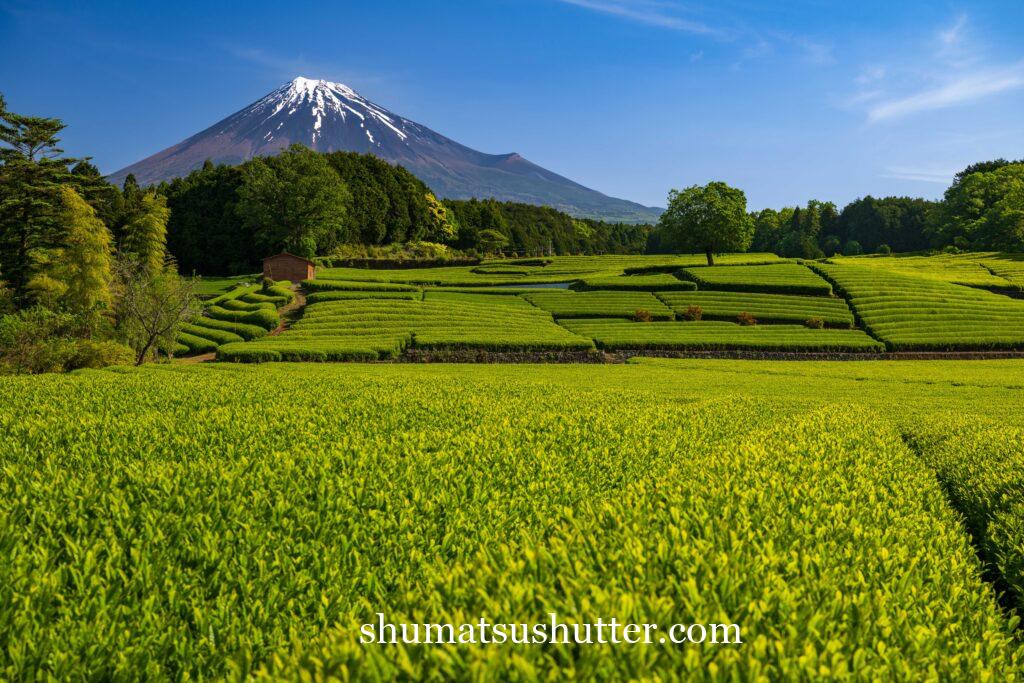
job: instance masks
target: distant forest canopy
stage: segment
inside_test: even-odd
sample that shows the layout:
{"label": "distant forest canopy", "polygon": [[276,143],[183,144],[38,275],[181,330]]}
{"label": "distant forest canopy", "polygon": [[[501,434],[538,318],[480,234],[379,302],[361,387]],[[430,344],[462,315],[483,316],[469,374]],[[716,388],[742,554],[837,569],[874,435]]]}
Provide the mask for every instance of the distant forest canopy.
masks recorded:
{"label": "distant forest canopy", "polygon": [[[933,250],[1024,251],[1024,159],[1013,161],[1000,159],[972,164],[957,174],[941,201],[904,197],[863,197],[848,204],[839,212],[834,203],[811,200],[805,207],[787,207],[779,210],[767,209],[749,214],[755,228],[750,250],[772,252],[788,257],[817,258],[838,254],[899,253]],[[673,250],[661,229],[657,227],[651,234],[647,249],[648,253],[666,253]]]}
{"label": "distant forest canopy", "polygon": [[[257,158],[237,166],[218,166],[208,163],[188,176],[158,186],[171,212],[168,224],[168,245],[183,271],[205,274],[236,274],[253,272],[262,256],[285,249],[306,257],[344,255],[347,245],[381,245],[422,242],[438,243],[463,252],[476,253],[561,254],[642,253],[652,227],[573,218],[552,208],[489,200],[439,201],[421,181],[404,169],[368,155],[345,152],[319,154],[297,146],[275,157]],[[126,179],[125,192],[134,191],[134,177]]]}
{"label": "distant forest canopy", "polygon": [[[109,232],[113,245],[131,244],[133,230],[166,231],[167,250],[183,273],[222,275],[256,272],[262,257],[284,249],[306,256],[349,258],[359,254],[448,256],[637,253],[665,253],[675,250],[661,227],[576,218],[549,207],[482,199],[441,201],[409,171],[370,155],[342,152],[320,154],[297,145],[274,157],[256,158],[235,167],[206,164],[186,177],[143,190],[129,175],[121,189],[109,184],[87,159],[38,157],[36,142],[20,142],[21,129],[45,129],[52,147],[64,124],[56,119],[38,119],[4,112],[9,122],[0,131],[0,280],[26,298],[29,280],[46,270],[49,250],[61,243],[63,227],[55,220],[58,190],[69,186],[86,201]],[[1024,162],[1000,159],[973,164],[957,174],[940,202],[908,197],[859,198],[839,210],[834,203],[812,200],[806,206],[764,210],[748,214],[752,230],[749,249],[807,258],[846,254],[954,250],[995,250],[1024,252]]]}
{"label": "distant forest canopy", "polygon": [[[254,159],[239,166],[206,165],[188,176],[158,186],[169,206],[168,245],[184,272],[221,275],[253,272],[262,256],[284,249],[306,256],[347,257],[358,251],[357,245],[380,246],[425,243],[440,245],[429,252],[456,255],[504,254],[509,255],[636,253],[670,253],[676,249],[657,226],[615,223],[573,217],[552,208],[486,199],[439,201],[422,182],[406,170],[369,155],[344,152],[321,154],[297,146],[276,157]],[[976,163],[959,172],[940,202],[908,197],[861,197],[839,210],[832,202],[812,200],[805,206],[763,210],[749,214],[755,228],[750,251],[774,252],[786,257],[819,258],[824,256],[938,250],[991,250],[1024,251],[1024,161],[999,160]],[[124,194],[139,192],[129,177]]]}

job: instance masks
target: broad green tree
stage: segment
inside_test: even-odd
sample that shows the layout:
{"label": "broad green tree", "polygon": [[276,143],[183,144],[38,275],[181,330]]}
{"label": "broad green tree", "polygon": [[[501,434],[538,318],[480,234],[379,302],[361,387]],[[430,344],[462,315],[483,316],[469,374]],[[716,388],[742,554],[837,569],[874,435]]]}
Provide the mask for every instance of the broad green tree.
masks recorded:
{"label": "broad green tree", "polygon": [[243,180],[238,192],[237,210],[245,226],[252,231],[261,247],[268,253],[284,249],[305,257],[327,252],[334,244],[358,240],[358,231],[349,234],[347,216],[351,198],[345,183],[324,157],[297,144],[276,157],[255,159],[242,166]]}
{"label": "broad green tree", "polygon": [[427,191],[425,198],[427,205],[430,228],[427,238],[431,241],[448,244],[454,242],[458,235],[458,227],[453,214],[443,203],[439,201],[433,193]]}
{"label": "broad green tree", "polygon": [[169,214],[166,198],[152,190],[142,194],[137,201],[134,215],[124,228],[124,234],[121,244],[122,251],[135,255],[141,267],[149,273],[154,274],[163,269],[167,258],[166,247],[166,227]]}
{"label": "broad green tree", "polygon": [[743,191],[721,182],[713,182],[703,186],[691,186],[681,191],[671,190],[668,197],[668,207],[659,220],[659,227],[679,252],[705,253],[708,265],[714,265],[714,254],[747,251],[753,236],[754,224],[746,209],[746,199]]}
{"label": "broad green tree", "polygon": [[954,184],[947,190],[940,220],[939,232],[944,243],[956,243],[959,238],[972,248],[1017,251],[1024,249],[1024,163],[1005,164],[993,170],[970,173]]}

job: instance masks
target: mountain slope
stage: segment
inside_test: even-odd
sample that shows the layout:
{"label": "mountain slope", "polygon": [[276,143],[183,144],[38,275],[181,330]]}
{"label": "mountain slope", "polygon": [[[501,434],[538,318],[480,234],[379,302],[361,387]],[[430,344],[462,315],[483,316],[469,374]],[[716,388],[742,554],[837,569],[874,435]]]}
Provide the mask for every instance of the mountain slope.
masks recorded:
{"label": "mountain slope", "polygon": [[216,163],[238,164],[255,156],[273,155],[297,142],[321,152],[348,151],[373,154],[389,162],[402,165],[426,183],[438,196],[458,199],[494,197],[503,200],[551,206],[573,215],[624,221],[655,221],[661,210],[604,195],[547,170],[516,154],[491,155],[476,151],[372,103],[345,85],[299,77],[245,108],[192,137],[112,174],[109,180],[119,184],[132,172],[143,186],[185,175],[209,159]]}

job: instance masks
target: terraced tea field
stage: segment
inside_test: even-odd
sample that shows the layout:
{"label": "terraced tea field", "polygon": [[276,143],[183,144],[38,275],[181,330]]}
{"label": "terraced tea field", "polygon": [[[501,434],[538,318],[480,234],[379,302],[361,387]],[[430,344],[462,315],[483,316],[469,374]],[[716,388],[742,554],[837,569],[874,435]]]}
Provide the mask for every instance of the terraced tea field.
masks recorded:
{"label": "terraced tea field", "polygon": [[[747,680],[865,679],[1019,680],[1024,653],[1013,612],[1024,593],[1021,499],[1024,363],[645,361],[628,365],[171,365],[0,379],[0,673],[5,680],[242,679],[276,680],[529,678],[619,680],[636,677]],[[360,628],[381,613],[392,623],[539,623],[554,611],[563,622],[726,623],[740,625],[743,643],[540,645],[483,644],[361,645]]]}
{"label": "terraced tea field", "polygon": [[699,289],[733,291],[829,296],[833,293],[831,286],[812,271],[798,263],[783,263],[760,266],[722,266],[695,268],[685,268],[681,272],[684,276],[696,282]]}
{"label": "terraced tea field", "polygon": [[[1024,351],[1024,300],[1013,299],[1024,258],[1011,254],[982,253],[923,256],[837,258],[821,262],[797,262],[763,254],[726,254],[716,266],[701,265],[703,256],[619,256],[555,257],[483,262],[477,266],[392,269],[322,268],[315,279],[300,284],[307,294],[305,311],[281,333],[277,308],[292,300],[288,282],[264,292],[256,285],[241,285],[209,301],[204,317],[183,328],[178,354],[216,352],[221,360],[256,362],[394,359],[409,350],[480,351],[490,353],[556,353],[561,360],[589,352],[600,361],[598,352],[756,352],[827,353]],[[342,319],[346,324],[324,325],[323,318]]]}
{"label": "terraced tea field", "polygon": [[849,300],[854,311],[869,332],[895,350],[1013,349],[1024,348],[1024,300],[1014,299],[980,289],[952,284],[935,279],[914,277],[844,262],[840,265],[822,264],[815,266],[839,287]]}

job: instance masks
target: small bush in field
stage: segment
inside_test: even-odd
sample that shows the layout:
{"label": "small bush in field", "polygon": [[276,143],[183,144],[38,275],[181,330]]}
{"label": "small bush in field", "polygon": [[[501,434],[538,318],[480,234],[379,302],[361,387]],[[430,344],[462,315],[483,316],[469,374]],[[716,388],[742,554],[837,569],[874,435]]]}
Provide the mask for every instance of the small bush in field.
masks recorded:
{"label": "small bush in field", "polygon": [[824,322],[821,318],[817,317],[810,317],[804,323],[806,327],[813,329],[824,329]]}
{"label": "small bush in field", "polygon": [[753,326],[757,324],[757,320],[755,319],[753,315],[746,311],[742,311],[737,317],[737,323],[744,326]]}
{"label": "small bush in field", "polygon": [[651,322],[653,318],[649,310],[643,309],[637,309],[633,315],[631,319],[635,322]]}
{"label": "small bush in field", "polygon": [[698,305],[689,305],[682,314],[683,319],[690,321],[699,321],[702,319],[703,313],[702,307]]}

